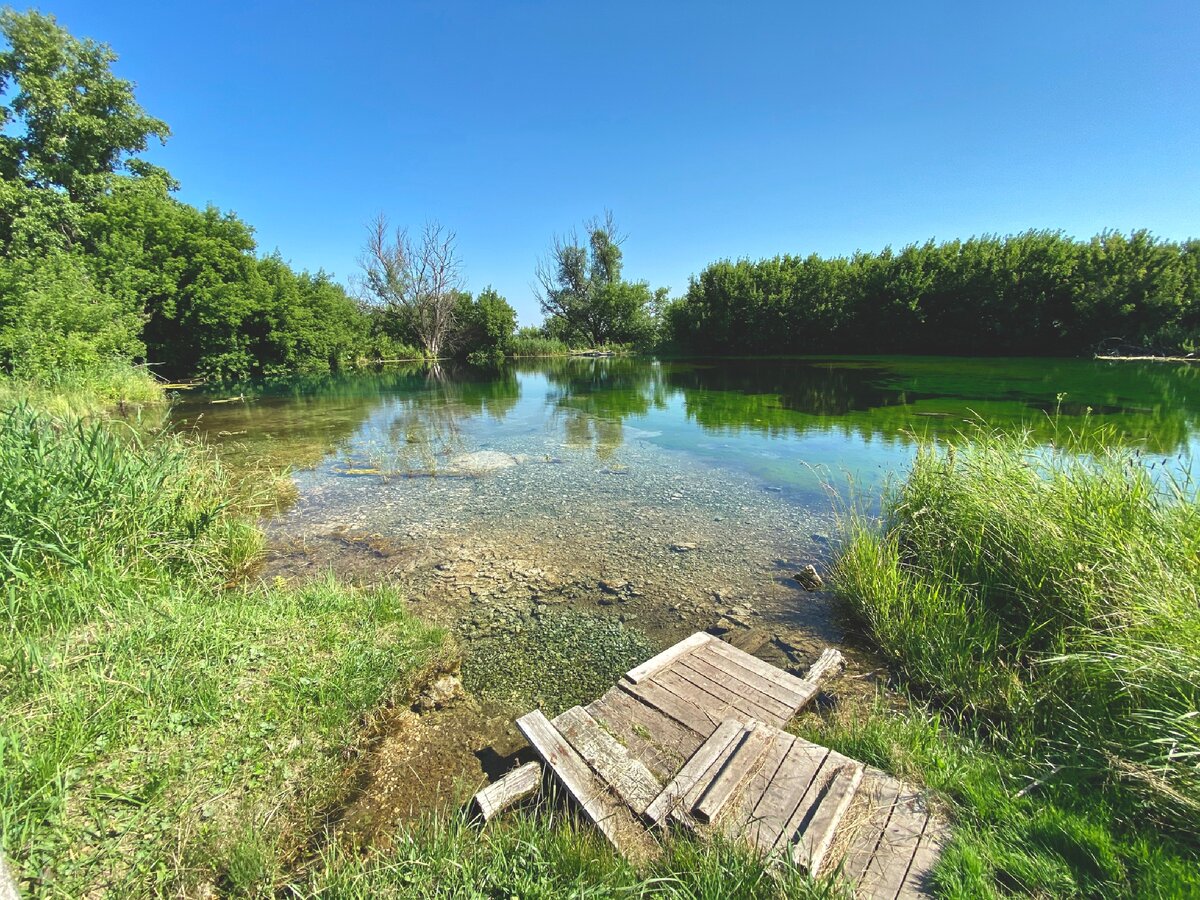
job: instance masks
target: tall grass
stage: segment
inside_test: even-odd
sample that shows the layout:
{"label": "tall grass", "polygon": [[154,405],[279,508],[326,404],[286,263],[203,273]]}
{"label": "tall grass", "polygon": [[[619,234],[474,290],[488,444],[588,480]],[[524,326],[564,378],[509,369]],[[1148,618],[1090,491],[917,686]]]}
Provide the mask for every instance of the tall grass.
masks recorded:
{"label": "tall grass", "polygon": [[535,336],[519,333],[513,338],[509,355],[520,358],[526,357],[561,356],[569,354],[571,348],[565,343],[559,340],[540,336]]}
{"label": "tall grass", "polygon": [[[27,581],[65,570],[110,571],[132,574],[140,571],[187,570],[191,577],[236,572],[258,553],[260,544],[254,525],[226,513],[235,490],[215,459],[176,436],[164,435],[148,440],[132,430],[112,423],[51,418],[23,404],[0,412],[0,579]],[[18,620],[30,611],[18,611]]]}
{"label": "tall grass", "polygon": [[164,386],[144,367],[135,366],[125,360],[115,359],[84,368],[67,366],[51,371],[40,372],[36,375],[0,377],[0,409],[24,403],[51,414],[81,416],[99,414],[115,410],[134,408],[163,402],[165,398]]}
{"label": "tall grass", "polygon": [[1059,447],[1041,448],[1027,435],[1000,434],[981,427],[959,448],[921,447],[906,480],[885,496],[881,526],[855,518],[837,566],[836,591],[852,605],[907,684],[1011,752],[1042,757],[1058,779],[1111,791],[1126,821],[1151,819],[1195,842],[1200,836],[1200,525],[1200,507],[1187,477],[1173,476],[1170,462],[1115,449],[1084,453],[1071,435],[1062,435]]}

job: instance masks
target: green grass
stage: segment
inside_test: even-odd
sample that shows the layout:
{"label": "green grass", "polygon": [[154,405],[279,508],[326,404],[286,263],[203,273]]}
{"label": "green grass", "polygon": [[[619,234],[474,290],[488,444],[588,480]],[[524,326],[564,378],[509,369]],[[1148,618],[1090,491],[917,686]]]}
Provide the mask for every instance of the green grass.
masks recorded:
{"label": "green grass", "polygon": [[[1163,462],[1120,450],[1080,453],[1067,433],[1055,448],[1040,447],[1027,435],[1005,435],[979,428],[965,444],[947,449],[926,445],[918,452],[907,479],[884,498],[882,524],[855,518],[836,568],[835,588],[857,613],[907,691],[938,712],[932,723],[875,714],[857,725],[824,725],[835,747],[903,772],[895,748],[908,748],[913,776],[941,789],[966,826],[942,872],[947,893],[971,897],[1007,889],[1045,895],[1182,896],[1181,885],[1200,891],[1200,600],[1200,510],[1187,479],[1163,470]],[[1013,798],[1022,785],[1038,785],[1020,804]]]}
{"label": "green grass", "polygon": [[590,827],[578,824],[571,816],[560,813],[555,802],[511,814],[482,831],[458,815],[432,819],[398,835],[393,847],[364,857],[347,855],[333,848],[292,888],[293,896],[340,898],[524,898],[621,898],[654,897],[700,900],[764,900],[768,898],[842,898],[848,895],[836,884],[812,881],[794,869],[771,874],[747,852],[728,845],[702,846],[685,838],[665,842],[662,857],[638,869],[617,855]]}
{"label": "green grass", "polygon": [[0,409],[25,404],[54,415],[91,416],[117,411],[130,412],[145,406],[163,403],[167,396],[163,386],[145,367],[135,366],[123,360],[114,360],[110,363],[82,370],[66,367],[59,371],[28,377],[0,377]]}
{"label": "green grass", "polygon": [[352,785],[341,753],[370,737],[374,712],[406,696],[415,679],[446,653],[443,635],[409,616],[396,590],[358,592],[324,580],[295,592],[269,587],[228,587],[262,545],[259,534],[229,499],[244,496],[206,451],[173,437],[146,441],[119,425],[47,418],[22,406],[5,412],[0,421],[0,600],[5,606],[0,647],[0,832],[5,853],[30,893],[51,896],[196,892],[203,884],[236,884],[257,857],[273,880],[318,829],[321,813]]}
{"label": "green grass", "polygon": [[519,334],[513,338],[509,355],[517,358],[528,357],[562,356],[568,354],[571,348],[565,343],[560,340]]}

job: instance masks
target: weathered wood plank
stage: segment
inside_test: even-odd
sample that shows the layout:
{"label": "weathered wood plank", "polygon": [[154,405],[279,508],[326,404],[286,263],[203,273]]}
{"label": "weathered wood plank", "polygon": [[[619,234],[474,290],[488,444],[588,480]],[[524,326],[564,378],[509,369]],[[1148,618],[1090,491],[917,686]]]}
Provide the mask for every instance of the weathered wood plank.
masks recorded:
{"label": "weathered wood plank", "polygon": [[841,671],[845,665],[845,661],[841,652],[833,648],[826,648],[815,663],[808,669],[802,680],[812,684],[817,684],[823,679]]}
{"label": "weathered wood plank", "polygon": [[[843,876],[852,883],[856,884],[861,881],[874,855],[902,787],[901,782],[877,769],[868,766],[846,818],[849,824],[834,842],[843,844],[841,866]],[[831,864],[836,860],[831,856]]]}
{"label": "weathered wood plank", "polygon": [[756,847],[761,822],[756,815],[756,811],[778,774],[780,767],[793,748],[794,738],[785,732],[774,729],[774,739],[762,763],[736,799],[736,806],[732,805],[721,817],[721,829],[729,840],[742,840]]}
{"label": "weathered wood plank", "polygon": [[796,743],[798,747],[807,748],[811,754],[810,758],[824,753],[824,757],[805,793],[781,830],[778,842],[771,852],[786,856],[792,854],[792,845],[809,827],[816,816],[820,804],[838,770],[845,766],[859,764],[842,754],[797,738]]}
{"label": "weathered wood plank", "polygon": [[518,728],[580,806],[585,814],[622,854],[633,859],[643,859],[653,854],[655,845],[650,835],[633,817],[628,808],[618,801],[582,758],[563,738],[540,710],[536,710],[516,720]]}
{"label": "weathered wood plank", "polygon": [[556,717],[553,723],[558,730],[591,767],[636,814],[640,815],[661,791],[662,785],[644,764],[630,754],[628,750],[581,707],[576,706]]}
{"label": "weathered wood plank", "polygon": [[501,778],[485,787],[474,795],[473,804],[476,812],[485,823],[499,813],[523,799],[537,792],[541,785],[542,777],[542,766],[535,761],[531,761],[507,773]]}
{"label": "weathered wood plank", "polygon": [[695,649],[714,639],[704,632],[698,632],[666,649],[650,659],[628,671],[624,677],[634,684],[638,684],[669,665],[677,659],[690,653]]}
{"label": "weathered wood plank", "polygon": [[772,742],[772,734],[763,723],[752,721],[747,724],[746,729],[737,746],[700,797],[691,811],[695,818],[702,822],[709,823],[713,822],[727,802],[747,783],[762,762]]}
{"label": "weathered wood plank", "polygon": [[863,777],[864,766],[856,761],[838,768],[832,775],[802,833],[794,846],[792,856],[793,862],[806,868],[814,878],[820,874],[822,865],[832,844],[836,830],[843,818]]}
{"label": "weathered wood plank", "polygon": [[586,707],[589,713],[627,740],[627,744],[650,769],[660,774],[669,772],[672,777],[687,759],[703,742],[705,738],[656,709],[614,686],[599,699]]}
{"label": "weathered wood plank", "polygon": [[704,710],[693,702],[674,693],[656,681],[644,681],[638,684],[631,684],[623,680],[619,687],[640,701],[658,710],[704,738],[711,734],[718,722]]}
{"label": "weathered wood plank", "polygon": [[696,655],[707,660],[724,671],[729,675],[779,699],[794,710],[798,710],[811,700],[818,688],[718,640],[713,640],[697,650]]}
{"label": "weathered wood plank", "polygon": [[667,817],[680,808],[697,786],[707,784],[702,780],[712,767],[727,756],[744,730],[744,724],[735,720],[728,720],[719,724],[712,734],[688,760],[677,774],[645,811],[645,818],[653,824],[661,824]]}
{"label": "weathered wood plank", "polygon": [[926,897],[932,894],[930,875],[939,858],[949,837],[948,831],[945,826],[931,815],[926,825],[904,881],[897,895],[897,900],[913,900],[913,898]]}
{"label": "weathered wood plank", "polygon": [[783,725],[791,718],[792,710],[790,705],[741,681],[731,678],[724,672],[701,657],[694,654],[673,664],[671,671],[697,683],[706,690],[730,701],[744,704],[755,718],[773,725]]}
{"label": "weathered wood plank", "polygon": [[686,671],[673,666],[660,672],[648,683],[660,686],[691,703],[699,709],[713,722],[712,727],[726,718],[735,718],[743,720],[756,717],[751,714],[757,710],[737,695],[727,693],[723,696],[715,691],[711,691],[701,683],[704,679],[686,677]]}
{"label": "weathered wood plank", "polygon": [[875,898],[895,898],[904,881],[928,819],[927,813],[919,806],[917,795],[909,788],[902,786],[891,812],[887,825],[883,830],[873,856],[858,886],[859,895]]}
{"label": "weathered wood plank", "polygon": [[[780,822],[772,846],[762,848],[769,855],[778,854],[782,856],[789,853],[792,840],[805,823],[811,812],[813,798],[818,796],[825,781],[823,774],[829,770],[830,757],[837,755],[823,747],[796,737],[791,756],[785,764],[794,768],[795,775],[784,784],[780,785],[782,799],[777,808],[780,813],[786,809],[786,815],[774,820]],[[773,786],[769,791],[774,794]]]}
{"label": "weathered wood plank", "polygon": [[760,853],[769,854],[780,841],[780,836],[786,824],[804,796],[824,761],[828,751],[794,738],[787,754],[781,763],[753,813],[755,824],[752,835],[755,847]]}

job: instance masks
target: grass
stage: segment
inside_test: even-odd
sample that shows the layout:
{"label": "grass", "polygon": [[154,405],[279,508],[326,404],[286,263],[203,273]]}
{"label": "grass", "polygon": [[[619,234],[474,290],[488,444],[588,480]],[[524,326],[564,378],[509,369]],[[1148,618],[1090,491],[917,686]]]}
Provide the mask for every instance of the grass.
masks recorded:
{"label": "grass", "polygon": [[563,356],[569,354],[571,349],[566,343],[556,339],[536,336],[518,334],[513,339],[509,355],[517,358],[528,357]]}
{"label": "grass", "polygon": [[[1200,606],[1200,512],[1191,483],[1167,462],[1120,450],[1080,452],[1073,435],[1060,432],[1058,446],[1047,449],[1028,436],[979,429],[962,446],[920,448],[907,479],[884,496],[881,524],[854,518],[836,569],[835,589],[858,615],[906,690],[938,714],[925,724],[875,714],[854,732],[847,723],[826,725],[826,736],[849,752],[903,770],[886,745],[910,748],[915,777],[942,788],[967,826],[942,872],[947,893],[974,896],[1011,890],[1048,895],[1179,896],[1181,885],[1200,891]],[[1023,804],[1014,799],[1021,784],[1038,786]]]}
{"label": "grass", "polygon": [[294,592],[276,587],[229,586],[261,546],[258,533],[229,499],[240,494],[208,453],[169,436],[148,443],[119,426],[48,418],[23,406],[4,412],[0,432],[0,594],[6,607],[0,653],[0,832],[5,852],[28,892],[43,895],[194,893],[206,884],[237,884],[259,858],[268,881],[279,875],[319,827],[320,815],[352,784],[343,755],[371,735],[370,721],[391,703],[404,700],[414,681],[446,652],[443,635],[411,618],[396,590],[361,592],[324,580]]}
{"label": "grass", "polygon": [[110,363],[82,370],[66,367],[58,371],[25,377],[0,377],[0,409],[24,403],[48,413],[61,416],[94,416],[115,410],[134,411],[142,407],[165,402],[166,393],[161,383],[144,367],[134,365],[123,360],[114,360]]}
{"label": "grass", "polygon": [[654,897],[701,900],[767,900],[771,898],[846,898],[838,884],[812,881],[793,869],[772,876],[751,854],[728,845],[701,846],[684,838],[666,842],[662,858],[639,870],[621,858],[590,828],[561,813],[556,802],[511,814],[482,832],[460,816],[433,818],[399,835],[390,849],[363,857],[346,855],[333,848],[292,891],[295,896],[341,898],[546,898],[615,898]]}

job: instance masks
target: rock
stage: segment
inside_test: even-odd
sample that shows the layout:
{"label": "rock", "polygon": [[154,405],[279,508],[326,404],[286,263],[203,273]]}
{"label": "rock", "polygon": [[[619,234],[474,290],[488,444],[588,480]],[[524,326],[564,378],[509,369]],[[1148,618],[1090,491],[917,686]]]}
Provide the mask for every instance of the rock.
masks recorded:
{"label": "rock", "polygon": [[427,686],[413,704],[413,709],[419,712],[427,712],[433,710],[442,709],[467,697],[459,674],[444,673],[440,675]]}
{"label": "rock", "polygon": [[697,545],[694,543],[671,543],[670,548],[673,552],[680,553],[685,553],[697,550]]}
{"label": "rock", "polygon": [[795,574],[794,578],[808,591],[815,591],[821,589],[824,583],[814,566],[810,564],[805,566],[803,570]]}
{"label": "rock", "polygon": [[476,475],[487,474],[518,465],[520,460],[511,454],[493,450],[480,450],[472,452],[456,454],[448,459],[443,474],[465,474]]}

